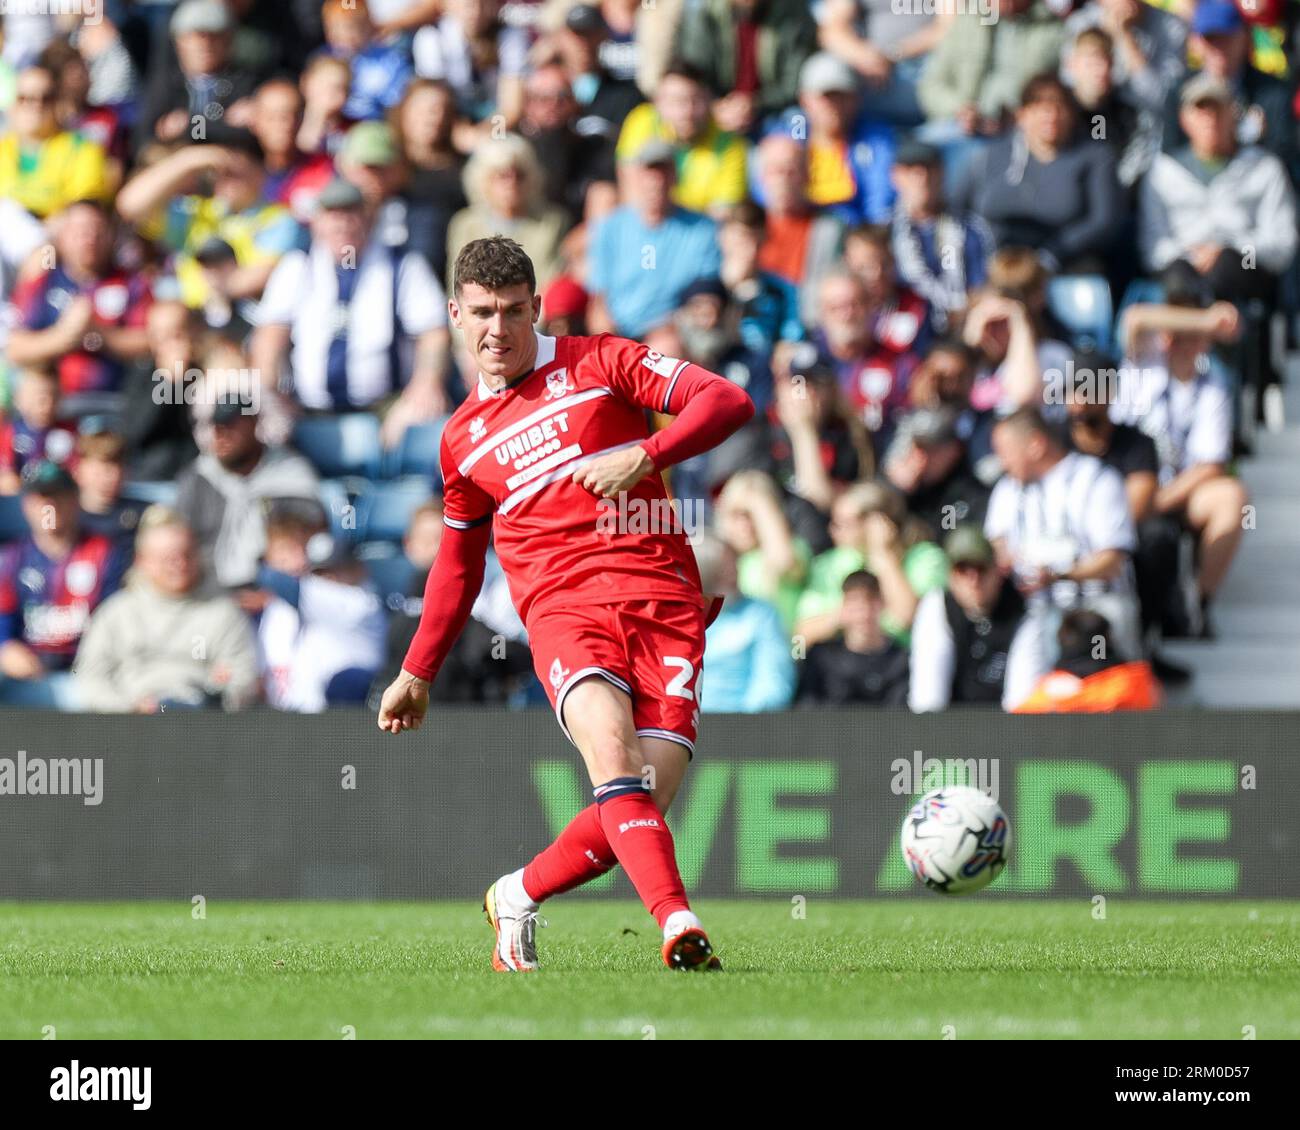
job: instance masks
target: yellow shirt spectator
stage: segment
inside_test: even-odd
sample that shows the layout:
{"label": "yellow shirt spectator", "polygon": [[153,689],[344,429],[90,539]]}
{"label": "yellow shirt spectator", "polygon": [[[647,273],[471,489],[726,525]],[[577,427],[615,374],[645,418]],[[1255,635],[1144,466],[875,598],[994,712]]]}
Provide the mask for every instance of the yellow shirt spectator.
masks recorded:
{"label": "yellow shirt spectator", "polygon": [[658,138],[676,146],[677,183],[673,193],[673,202],[691,211],[706,213],[715,208],[739,203],[747,197],[746,166],[747,144],[742,137],[722,130],[711,120],[695,142],[688,144],[680,142],[671,126],[665,122],[653,104],[645,102],[630,112],[624,122],[617,145],[617,158],[621,161],[631,158],[649,140]]}
{"label": "yellow shirt spectator", "polygon": [[0,137],[0,194],[14,199],[32,213],[43,219],[77,201],[85,199],[105,201],[109,194],[105,152],[100,145],[75,132],[62,131],[34,145],[24,146],[13,132]]}

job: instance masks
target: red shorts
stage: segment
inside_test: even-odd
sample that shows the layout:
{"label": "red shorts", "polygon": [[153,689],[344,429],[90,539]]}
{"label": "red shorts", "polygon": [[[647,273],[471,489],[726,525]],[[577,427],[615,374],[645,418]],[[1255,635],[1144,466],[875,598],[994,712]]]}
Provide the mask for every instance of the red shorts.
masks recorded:
{"label": "red shorts", "polygon": [[699,715],[695,691],[705,647],[705,614],[703,609],[684,601],[650,599],[606,605],[581,605],[544,612],[527,626],[536,672],[547,692],[565,736],[573,741],[563,716],[564,699],[581,678],[598,675],[629,694],[632,700],[633,719],[637,735],[662,737],[683,744],[693,755]]}

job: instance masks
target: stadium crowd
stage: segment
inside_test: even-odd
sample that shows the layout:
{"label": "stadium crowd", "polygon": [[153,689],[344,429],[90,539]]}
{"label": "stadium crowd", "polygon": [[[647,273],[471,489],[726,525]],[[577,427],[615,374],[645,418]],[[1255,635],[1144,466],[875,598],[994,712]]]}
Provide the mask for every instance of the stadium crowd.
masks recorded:
{"label": "stadium crowd", "polygon": [[[1233,470],[1280,378],[1279,334],[1297,311],[1295,5],[1273,0],[617,0],[202,0],[41,4],[5,5],[0,81],[0,593],[0,703],[109,712],[268,704],[297,712],[368,701],[401,664],[442,532],[437,451],[442,423],[476,381],[445,310],[454,257],[470,240],[500,232],[520,242],[537,266],[544,334],[615,332],[721,373],[750,393],[757,416],[725,444],[670,471],[709,591],[729,594],[708,632],[702,710],[761,711],[818,703],[904,705],[921,712],[968,704],[1023,711],[1148,708],[1190,674],[1160,656],[1161,639],[1213,635],[1212,603],[1242,537],[1246,492]],[[433,687],[434,702],[545,703],[504,578],[492,562],[470,625]]]}

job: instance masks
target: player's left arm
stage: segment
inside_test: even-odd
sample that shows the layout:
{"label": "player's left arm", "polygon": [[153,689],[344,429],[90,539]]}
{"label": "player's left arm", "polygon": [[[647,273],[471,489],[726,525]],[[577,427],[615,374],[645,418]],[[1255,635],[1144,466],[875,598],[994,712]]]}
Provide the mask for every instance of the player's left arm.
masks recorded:
{"label": "player's left arm", "polygon": [[676,417],[670,424],[639,444],[587,461],[575,470],[572,481],[603,497],[611,497],[634,486],[646,477],[715,447],[752,419],[756,408],[746,392],[722,376],[688,361],[667,357],[631,340],[602,336],[597,355],[614,391],[625,399],[644,408]]}

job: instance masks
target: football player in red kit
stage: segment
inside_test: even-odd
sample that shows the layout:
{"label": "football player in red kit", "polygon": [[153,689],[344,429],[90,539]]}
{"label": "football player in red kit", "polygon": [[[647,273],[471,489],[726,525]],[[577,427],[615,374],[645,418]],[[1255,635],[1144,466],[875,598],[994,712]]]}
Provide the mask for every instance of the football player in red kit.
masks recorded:
{"label": "football player in red kit", "polygon": [[[692,550],[679,522],[618,521],[623,513],[668,514],[662,469],[714,447],[753,417],[753,405],[745,391],[718,375],[615,335],[544,337],[533,328],[541,310],[532,263],[516,242],[498,235],[469,243],[456,258],[449,312],[479,367],[478,384],[448,420],[440,442],[446,531],[428,579],[420,625],[398,676],[383,695],[377,724],[391,734],[419,727],[428,707],[428,686],[463,627],[481,587],[490,533],[525,627],[536,668],[567,738],[578,748],[592,781],[595,799],[531,863],[491,884],[484,907],[496,935],[492,965],[503,972],[537,970],[535,931],[539,903],[622,865],[642,901],[663,930],[663,961],[673,969],[720,969],[706,933],[687,901],[665,815],[693,754],[699,715],[695,692],[703,656],[707,603]],[[651,436],[645,409],[677,417]]]}

